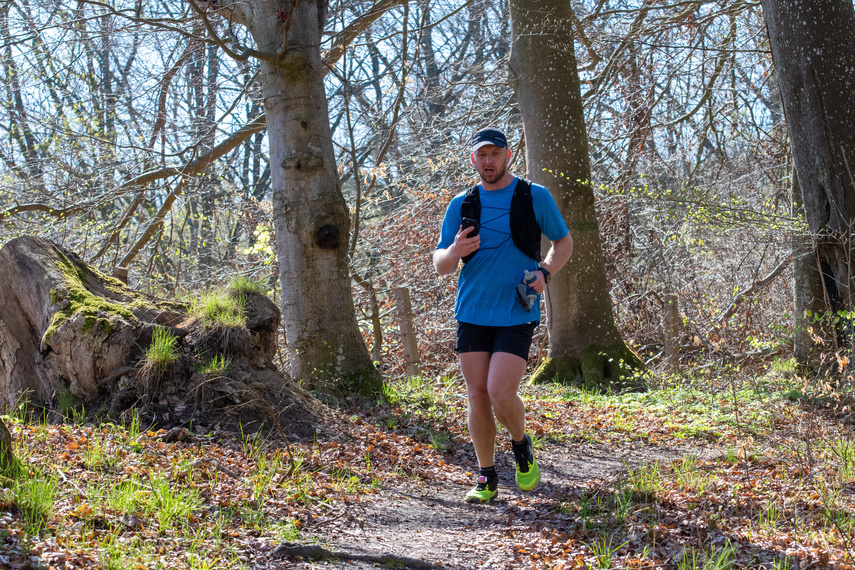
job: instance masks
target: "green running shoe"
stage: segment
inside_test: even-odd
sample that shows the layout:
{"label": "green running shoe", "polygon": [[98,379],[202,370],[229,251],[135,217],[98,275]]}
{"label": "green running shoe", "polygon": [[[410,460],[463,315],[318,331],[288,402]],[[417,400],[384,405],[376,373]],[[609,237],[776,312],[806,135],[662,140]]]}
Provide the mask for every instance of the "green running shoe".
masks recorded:
{"label": "green running shoe", "polygon": [[528,471],[524,473],[522,473],[518,464],[516,468],[516,481],[519,489],[523,491],[530,491],[536,488],[540,481],[540,469],[536,462],[532,457],[532,462]]}
{"label": "green running shoe", "polygon": [[498,479],[489,479],[484,476],[480,476],[477,485],[467,493],[464,500],[468,503],[478,503],[487,504],[498,495]]}
{"label": "green running shoe", "polygon": [[530,491],[536,488],[540,480],[540,470],[533,456],[533,449],[530,436],[526,434],[524,439],[521,443],[512,442],[512,448],[516,463],[516,481],[519,489],[523,491]]}

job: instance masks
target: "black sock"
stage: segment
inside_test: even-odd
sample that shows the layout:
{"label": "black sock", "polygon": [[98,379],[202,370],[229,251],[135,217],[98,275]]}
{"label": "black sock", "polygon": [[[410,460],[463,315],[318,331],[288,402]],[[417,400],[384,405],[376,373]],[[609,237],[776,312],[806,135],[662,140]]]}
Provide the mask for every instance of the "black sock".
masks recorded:
{"label": "black sock", "polygon": [[522,441],[517,442],[512,439],[512,450],[516,461],[519,466],[520,471],[524,473],[528,471],[530,465],[533,461],[533,455],[529,438],[526,434]]}
{"label": "black sock", "polygon": [[513,448],[521,450],[528,448],[528,439],[527,435],[524,435],[523,439],[519,441],[511,440],[512,446]]}
{"label": "black sock", "polygon": [[488,481],[498,478],[497,472],[494,465],[486,468],[482,467],[480,469],[480,476],[485,477]]}

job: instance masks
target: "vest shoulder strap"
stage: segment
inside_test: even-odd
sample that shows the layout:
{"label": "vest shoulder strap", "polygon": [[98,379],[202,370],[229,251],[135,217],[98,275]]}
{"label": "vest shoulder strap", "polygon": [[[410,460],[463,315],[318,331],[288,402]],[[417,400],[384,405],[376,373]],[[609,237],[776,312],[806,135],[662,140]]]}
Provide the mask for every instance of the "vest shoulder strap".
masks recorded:
{"label": "vest shoulder strap", "polygon": [[515,189],[512,199],[510,213],[510,227],[513,241],[517,247],[527,255],[538,262],[542,260],[541,243],[541,228],[538,223],[534,209],[531,189],[532,183],[525,179],[520,178]]}

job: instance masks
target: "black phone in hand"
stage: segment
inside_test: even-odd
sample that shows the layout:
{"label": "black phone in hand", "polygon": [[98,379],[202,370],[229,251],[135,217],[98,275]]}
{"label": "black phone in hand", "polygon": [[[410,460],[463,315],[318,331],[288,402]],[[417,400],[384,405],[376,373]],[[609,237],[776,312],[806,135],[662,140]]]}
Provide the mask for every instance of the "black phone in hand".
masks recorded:
{"label": "black phone in hand", "polygon": [[471,218],[464,217],[462,220],[462,227],[464,230],[469,227],[475,228],[465,237],[474,237],[478,235],[480,227],[480,225],[478,221]]}

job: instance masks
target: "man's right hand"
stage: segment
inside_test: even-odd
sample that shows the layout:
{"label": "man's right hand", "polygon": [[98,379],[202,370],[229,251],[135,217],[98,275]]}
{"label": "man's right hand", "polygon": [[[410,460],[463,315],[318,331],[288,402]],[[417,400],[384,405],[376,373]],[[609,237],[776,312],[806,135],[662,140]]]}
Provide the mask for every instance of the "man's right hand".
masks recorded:
{"label": "man's right hand", "polygon": [[452,244],[451,248],[455,256],[462,258],[478,250],[480,246],[480,234],[470,238],[468,236],[474,229],[474,227],[463,228],[461,225],[459,230],[455,237],[454,243]]}
{"label": "man's right hand", "polygon": [[434,266],[439,275],[444,275],[451,274],[457,269],[462,258],[477,250],[480,245],[480,236],[468,237],[475,227],[468,227],[463,230],[462,225],[456,235],[453,243],[448,248],[435,250],[433,257]]}

